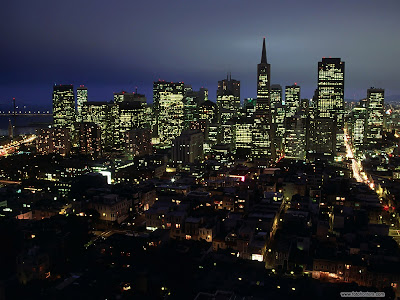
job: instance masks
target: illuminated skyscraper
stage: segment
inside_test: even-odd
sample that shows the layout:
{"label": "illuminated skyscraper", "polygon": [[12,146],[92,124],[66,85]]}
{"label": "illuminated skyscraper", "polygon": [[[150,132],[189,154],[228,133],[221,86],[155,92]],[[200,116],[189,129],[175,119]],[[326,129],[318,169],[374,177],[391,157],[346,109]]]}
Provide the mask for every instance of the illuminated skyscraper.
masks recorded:
{"label": "illuminated skyscraper", "polygon": [[101,154],[101,131],[100,126],[94,123],[84,122],[79,123],[79,139],[80,151],[82,154],[89,155],[96,158]]}
{"label": "illuminated skyscraper", "polygon": [[285,106],[284,102],[282,98],[282,89],[281,85],[277,84],[273,84],[271,87],[271,92],[270,96],[271,98],[271,102],[272,124],[274,133],[274,145],[278,156],[282,153],[283,149],[285,132]]}
{"label": "illuminated skyscraper", "polygon": [[53,118],[54,126],[59,128],[63,127],[71,129],[75,120],[75,105],[74,92],[73,85],[53,85]]}
{"label": "illuminated skyscraper", "polygon": [[254,125],[252,121],[245,117],[241,117],[235,124],[235,146],[236,150],[241,149],[248,149],[248,154],[250,154],[250,150],[252,147],[252,130]]}
{"label": "illuminated skyscraper", "polygon": [[221,125],[224,124],[233,118],[237,117],[239,112],[240,106],[240,81],[235,80],[231,78],[231,76],[227,77],[227,79],[222,80],[218,82],[217,97],[217,104],[219,116],[219,120],[218,121]]}
{"label": "illuminated skyscraper", "polygon": [[88,92],[87,88],[82,85],[78,88],[77,89],[77,122],[82,122],[82,105],[88,101]]}
{"label": "illuminated skyscraper", "polygon": [[121,138],[124,139],[123,137],[125,132],[137,128],[150,128],[150,122],[151,122],[148,111],[148,107],[145,95],[134,93],[128,93],[124,92],[122,93],[114,94],[114,104],[118,107],[120,123],[119,129],[121,134]]}
{"label": "illuminated skyscraper", "polygon": [[367,92],[367,111],[366,132],[365,141],[368,146],[374,145],[382,139],[382,133],[384,122],[384,89],[370,88]]}
{"label": "illuminated skyscraper", "polygon": [[294,85],[285,87],[285,102],[286,116],[287,118],[295,116],[295,115],[298,111],[300,106],[300,86],[299,86],[295,83]]}
{"label": "illuminated skyscraper", "polygon": [[254,159],[275,159],[275,154],[274,143],[272,143],[273,137],[271,128],[272,120],[270,98],[270,64],[267,63],[265,40],[264,37],[261,61],[257,68],[257,99],[253,135],[253,144],[252,155]]}
{"label": "illuminated skyscraper", "polygon": [[336,140],[335,149],[331,152],[336,153],[344,143],[343,128],[344,130],[344,81],[345,63],[339,58],[323,58],[321,62],[318,63],[318,85],[317,112],[317,117],[322,118],[330,118],[335,121],[336,127],[333,131],[336,132]]}
{"label": "illuminated skyscraper", "polygon": [[365,139],[366,119],[366,115],[367,109],[360,104],[359,106],[352,109],[350,116],[350,124],[348,124],[349,133],[351,137],[352,144],[355,149],[356,154],[359,154],[364,148],[366,142]]}
{"label": "illuminated skyscraper", "polygon": [[285,144],[285,157],[297,159],[304,160],[306,156],[306,119],[302,118],[301,114],[299,112],[292,117],[286,118]]}
{"label": "illuminated skyscraper", "polygon": [[101,132],[101,141],[103,149],[107,151],[118,150],[121,144],[120,125],[120,119],[119,106],[111,102],[86,102],[82,108],[82,112],[83,122],[91,122],[96,124],[100,126]]}
{"label": "illuminated skyscraper", "polygon": [[343,121],[344,107],[344,73],[345,63],[339,58],[323,58],[321,62],[318,63],[318,95],[317,110],[320,117],[327,117],[335,119],[339,129],[343,129],[344,119]]}
{"label": "illuminated skyscraper", "polygon": [[154,131],[159,141],[160,144],[171,145],[173,140],[180,135],[183,129],[184,121],[184,107],[183,98],[185,93],[184,84],[183,82],[177,82],[175,83],[171,82],[159,81],[153,83],[153,114],[155,119],[153,132]]}

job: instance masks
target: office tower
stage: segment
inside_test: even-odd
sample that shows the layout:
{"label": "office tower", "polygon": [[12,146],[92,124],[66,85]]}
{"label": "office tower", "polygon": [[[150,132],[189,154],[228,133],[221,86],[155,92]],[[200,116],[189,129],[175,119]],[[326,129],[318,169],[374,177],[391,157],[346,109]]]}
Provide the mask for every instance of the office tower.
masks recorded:
{"label": "office tower", "polygon": [[79,125],[79,139],[80,153],[82,154],[89,155],[95,158],[99,157],[101,154],[101,131],[100,126],[95,123],[91,122],[81,122]]}
{"label": "office tower", "polygon": [[143,156],[152,153],[151,136],[150,129],[146,128],[135,128],[137,129],[132,129],[126,132],[125,133],[125,151],[132,156],[137,157]]}
{"label": "office tower", "polygon": [[277,105],[281,104],[284,102],[282,98],[282,89],[281,85],[277,84],[272,84],[271,87],[270,97],[271,109],[272,109]]}
{"label": "office tower", "polygon": [[236,98],[234,99],[240,101],[240,81],[233,79],[232,78],[231,74],[229,74],[226,79],[224,79],[220,81],[218,81],[217,98],[221,97],[225,95],[232,95]]}
{"label": "office tower", "polygon": [[183,131],[181,135],[174,139],[172,146],[172,161],[179,163],[193,163],[197,161],[202,161],[204,156],[203,155],[203,148],[204,138],[203,134],[199,131],[195,130],[186,130],[188,131]]}
{"label": "office tower", "polygon": [[204,143],[204,152],[208,154],[211,151],[212,147],[216,145],[220,140],[220,133],[221,131],[219,127],[220,127],[218,123],[210,123],[208,126],[206,137],[206,139]]}
{"label": "office tower", "polygon": [[238,150],[239,149],[248,149],[249,154],[252,147],[252,132],[254,124],[252,119],[244,117],[241,118],[236,121],[235,126],[235,147],[237,152]]}
{"label": "office tower", "polygon": [[231,76],[227,77],[227,79],[222,80],[218,82],[217,97],[217,104],[219,117],[218,121],[220,124],[224,124],[230,120],[237,117],[239,112],[240,106],[240,81],[235,80],[231,78]]}
{"label": "office tower", "polygon": [[197,122],[199,118],[198,104],[197,103],[195,97],[192,96],[194,95],[185,95],[182,101],[183,103],[183,130],[187,130],[192,128],[190,127],[197,127],[198,123]]}
{"label": "office tower", "polygon": [[220,144],[224,144],[229,145],[230,152],[231,150],[232,152],[235,148],[235,139],[236,135],[235,130],[235,125],[236,121],[234,122],[233,120],[229,120],[222,124],[219,124],[219,129],[217,142]]}
{"label": "office tower", "polygon": [[158,138],[161,144],[170,145],[175,138],[181,134],[183,127],[183,108],[184,86],[184,82],[177,82],[175,83],[171,82],[159,81],[153,83],[153,108],[155,120],[154,125],[154,131]]}
{"label": "office tower", "polygon": [[213,102],[209,100],[205,101],[198,105],[199,119],[199,128],[203,132],[204,136],[204,145],[203,147],[204,153],[208,153],[212,146],[217,143],[217,132],[213,131],[214,127],[217,131],[219,126],[212,126],[212,124],[217,124],[217,105]]}
{"label": "office tower", "polygon": [[285,99],[286,117],[292,117],[298,112],[300,105],[300,86],[299,86],[295,83],[294,85],[285,87]]}
{"label": "office tower", "polygon": [[286,118],[285,144],[285,157],[288,158],[303,160],[306,158],[306,118],[305,120],[299,112],[292,117]]}
{"label": "office tower", "polygon": [[231,78],[231,74],[227,78],[218,82],[217,97],[218,119],[218,125],[217,144],[225,144],[229,146],[230,151],[233,151],[235,148],[235,121],[239,114],[240,106],[240,81],[235,80]]}
{"label": "office tower", "polygon": [[349,134],[350,135],[352,144],[355,149],[356,154],[360,153],[364,148],[365,144],[365,136],[367,109],[360,104],[358,107],[353,108],[350,115],[350,124],[348,124]]}
{"label": "office tower", "polygon": [[266,160],[275,159],[275,149],[273,141],[273,137],[271,129],[272,118],[270,100],[270,64],[267,63],[265,40],[264,37],[261,61],[257,68],[257,99],[253,135],[253,144],[252,153],[253,159],[261,159]]}
{"label": "office tower", "polygon": [[210,123],[216,122],[217,118],[217,107],[215,103],[209,100],[207,100],[199,104],[199,119],[202,120],[206,120]]}
{"label": "office tower", "polygon": [[335,154],[336,136],[336,129],[337,127],[335,118],[324,117],[326,118],[316,118],[309,118],[307,126],[307,143],[306,147],[307,153],[307,158],[311,161],[318,159],[331,160]]}
{"label": "office tower", "polygon": [[366,135],[366,145],[370,147],[382,140],[382,133],[384,122],[384,89],[375,88],[371,87],[373,88],[368,89],[367,94],[367,104],[366,102],[367,110]]}
{"label": "office tower", "polygon": [[114,105],[118,106],[119,116],[120,123],[119,128],[121,138],[123,139],[124,133],[129,130],[136,128],[150,128],[151,120],[147,110],[148,108],[146,97],[143,95],[135,93],[130,93],[122,92],[114,95]]}
{"label": "office tower", "polygon": [[339,150],[344,143],[343,128],[344,130],[344,79],[345,63],[339,58],[323,58],[321,62],[318,63],[318,88],[317,111],[318,118],[330,118],[335,120],[336,128],[333,129],[336,133],[336,141],[334,153]]}
{"label": "office tower", "polygon": [[101,132],[101,140],[102,146],[105,151],[110,151],[117,150],[121,147],[120,124],[120,117],[119,106],[111,102],[86,102],[82,108],[82,112],[83,122],[91,122],[96,124],[100,126]]}
{"label": "office tower", "polygon": [[53,120],[54,126],[59,128],[63,127],[71,129],[73,128],[73,124],[75,121],[75,107],[74,92],[73,85],[53,85]]}
{"label": "office tower", "polygon": [[62,128],[50,127],[52,128],[39,129],[35,131],[37,136],[36,141],[36,148],[39,154],[49,154],[53,153],[58,154],[65,156],[70,153],[71,147],[70,130],[66,128]]}
{"label": "office tower", "polygon": [[284,143],[285,129],[285,106],[284,102],[282,98],[282,88],[279,84],[271,85],[271,103],[272,125],[272,131],[276,132],[274,133],[274,145],[278,156],[282,155]]}
{"label": "office tower", "polygon": [[82,105],[88,101],[88,92],[87,88],[82,85],[78,88],[77,89],[77,119],[76,117],[77,122],[82,122]]}
{"label": "office tower", "polygon": [[209,100],[206,100],[198,105],[198,115],[200,126],[199,130],[200,129],[204,134],[205,132],[205,138],[207,138],[209,124],[214,123],[216,123],[217,119],[217,107],[215,103]]}

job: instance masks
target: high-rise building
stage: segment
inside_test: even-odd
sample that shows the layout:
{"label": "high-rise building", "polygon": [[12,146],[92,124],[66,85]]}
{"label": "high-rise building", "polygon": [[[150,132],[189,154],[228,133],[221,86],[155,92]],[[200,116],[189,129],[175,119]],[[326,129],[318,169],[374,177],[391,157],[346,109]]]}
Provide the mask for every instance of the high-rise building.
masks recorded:
{"label": "high-rise building", "polygon": [[322,118],[329,118],[334,119],[336,126],[335,130],[336,134],[336,140],[334,152],[335,153],[340,150],[344,143],[344,136],[343,132],[344,126],[344,81],[345,63],[339,58],[323,58],[321,62],[318,63],[318,87],[317,110],[317,117]]}
{"label": "high-rise building", "polygon": [[59,128],[63,127],[71,129],[73,128],[73,125],[76,120],[75,113],[75,107],[74,90],[73,85],[53,85],[53,120],[54,126]]}
{"label": "high-rise building", "polygon": [[150,128],[150,117],[147,111],[148,107],[145,96],[140,94],[134,93],[124,93],[114,94],[114,105],[118,106],[120,124],[119,128],[121,135],[122,140],[123,136],[126,131],[136,128]]}
{"label": "high-rise building", "polygon": [[282,89],[281,85],[277,84],[273,84],[271,87],[271,95],[270,93],[271,101],[272,125],[273,126],[272,130],[275,134],[274,135],[274,145],[279,157],[283,151],[284,140],[285,134],[285,117],[286,115],[285,110],[285,106],[284,102],[282,98]]}
{"label": "high-rise building", "polygon": [[237,117],[239,112],[240,106],[240,81],[232,79],[231,75],[225,79],[218,82],[217,97],[217,104],[219,117],[218,121],[220,124],[224,124],[232,119]]}
{"label": "high-rise building", "polygon": [[302,118],[301,114],[298,113],[291,117],[286,118],[285,144],[285,157],[303,160],[306,158],[306,119]]}
{"label": "high-rise building", "polygon": [[298,112],[300,105],[300,86],[299,86],[295,83],[294,85],[288,86],[285,87],[285,100],[286,116],[287,118],[292,117]]}
{"label": "high-rise building", "polygon": [[350,116],[350,121],[348,125],[349,133],[351,138],[352,144],[355,149],[356,154],[360,153],[364,148],[365,144],[365,137],[366,121],[367,109],[361,105],[352,109]]}
{"label": "high-rise building", "polygon": [[182,131],[182,133],[180,136],[174,139],[172,146],[172,161],[179,163],[193,163],[196,161],[203,161],[203,148],[204,138],[203,134],[199,131],[192,130]]}
{"label": "high-rise building", "polygon": [[161,144],[171,145],[173,140],[181,134],[184,122],[183,99],[185,91],[183,82],[171,82],[159,81],[153,83],[153,108],[155,121],[153,131],[157,136]]}
{"label": "high-rise building", "polygon": [[267,62],[265,38],[263,40],[263,44],[261,60],[257,67],[257,99],[255,116],[253,134],[253,144],[252,153],[253,159],[259,160],[260,159],[265,159],[267,160],[275,158],[275,152],[273,140],[273,132],[271,124],[272,120],[270,98],[270,66]]}
{"label": "high-rise building", "polygon": [[39,129],[36,132],[37,137],[36,142],[36,148],[39,154],[48,154],[55,153],[64,156],[68,155],[70,153],[71,147],[70,130],[66,128],[61,128],[49,127],[51,128]]}
{"label": "high-rise building", "polygon": [[88,92],[87,88],[82,85],[78,88],[77,89],[77,119],[76,117],[77,122],[82,122],[82,105],[88,101]]}
{"label": "high-rise building", "polygon": [[101,140],[102,146],[105,151],[111,151],[119,149],[121,145],[120,124],[120,117],[119,106],[111,102],[86,102],[82,108],[82,112],[83,122],[91,122],[96,124],[100,126],[101,132]]}
{"label": "high-rise building", "polygon": [[251,119],[245,117],[239,118],[235,124],[235,144],[236,150],[241,149],[251,149],[253,141],[252,140],[252,130],[254,125]]}
{"label": "high-rise building", "polygon": [[91,156],[95,158],[101,155],[101,131],[100,126],[95,123],[89,122],[81,122],[79,125],[79,137],[80,153]]}
{"label": "high-rise building", "polygon": [[307,159],[313,161],[317,159],[331,160],[335,154],[336,136],[336,120],[332,118],[327,117],[323,118],[311,118],[311,116],[308,120],[307,129],[306,147],[307,153]]}
{"label": "high-rise building", "polygon": [[367,90],[367,110],[366,133],[366,142],[367,146],[371,146],[382,140],[382,133],[384,122],[384,89],[374,88],[373,87]]}

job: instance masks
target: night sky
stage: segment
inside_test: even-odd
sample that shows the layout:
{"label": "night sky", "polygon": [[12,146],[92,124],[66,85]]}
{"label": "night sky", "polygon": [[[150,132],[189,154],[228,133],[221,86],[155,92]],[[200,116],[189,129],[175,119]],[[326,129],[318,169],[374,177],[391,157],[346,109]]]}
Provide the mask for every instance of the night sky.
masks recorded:
{"label": "night sky", "polygon": [[152,82],[159,79],[170,81],[184,81],[197,89],[203,86],[209,89],[210,99],[215,101],[217,81],[225,78],[227,72],[231,72],[233,78],[242,81],[241,98],[256,96],[256,68],[261,56],[262,38],[266,36],[268,61],[271,65],[272,83],[278,83],[284,86],[296,83],[302,87],[302,98],[311,98],[317,82],[317,63],[324,57],[341,57],[346,64],[345,83],[345,98],[357,100],[366,96],[366,89],[372,86],[386,88],[386,95],[400,95],[399,75],[400,65],[399,55],[400,41],[400,0],[354,0],[322,1],[211,0],[155,1],[98,0],[94,1],[15,0],[3,1],[0,13],[0,105],[4,107],[15,96],[20,103],[36,105],[51,105],[52,83],[62,84],[87,85],[89,92],[89,101],[112,100],[112,93],[123,90],[133,91],[137,85],[139,93],[145,93],[148,100],[152,102]]}

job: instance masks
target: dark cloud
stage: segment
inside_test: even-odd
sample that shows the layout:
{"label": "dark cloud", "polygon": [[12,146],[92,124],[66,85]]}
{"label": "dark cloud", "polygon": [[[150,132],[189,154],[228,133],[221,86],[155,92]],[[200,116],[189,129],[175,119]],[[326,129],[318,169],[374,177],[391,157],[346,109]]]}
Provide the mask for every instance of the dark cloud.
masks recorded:
{"label": "dark cloud", "polygon": [[112,92],[124,88],[132,91],[136,86],[151,99],[152,95],[152,81],[161,78],[170,81],[183,81],[197,88],[204,86],[209,88],[211,99],[215,99],[216,82],[225,77],[226,72],[231,72],[235,78],[242,81],[242,97],[254,97],[256,93],[256,65],[260,60],[262,36],[266,36],[268,59],[271,64],[273,82],[284,86],[296,82],[302,86],[302,97],[311,97],[317,81],[317,62],[324,56],[341,57],[346,63],[346,98],[358,99],[365,96],[367,87],[378,86],[385,88],[388,94],[400,94],[397,81],[400,64],[397,58],[400,41],[397,37],[400,23],[397,15],[400,5],[399,0],[375,1],[310,1],[216,0],[190,1],[186,0],[162,1],[81,1],[73,0],[66,2],[44,0],[40,1],[7,1],[0,13],[0,35],[2,40],[0,50],[0,103],[16,95],[27,102],[36,101],[50,104],[51,86],[54,82],[63,83],[86,84],[89,88],[89,94],[92,100],[111,99]]}

